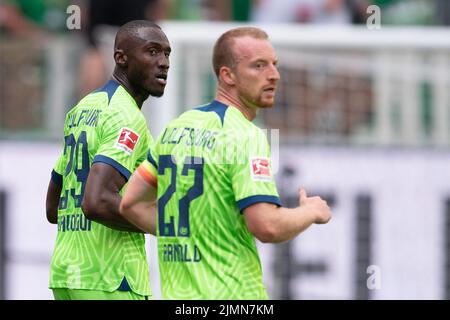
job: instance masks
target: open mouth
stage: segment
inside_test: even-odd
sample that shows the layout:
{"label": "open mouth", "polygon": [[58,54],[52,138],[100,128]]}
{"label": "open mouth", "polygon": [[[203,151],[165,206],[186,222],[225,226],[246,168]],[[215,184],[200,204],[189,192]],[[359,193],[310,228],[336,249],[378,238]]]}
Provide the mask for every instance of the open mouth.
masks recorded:
{"label": "open mouth", "polygon": [[157,82],[163,85],[166,85],[167,81],[167,74],[163,73],[161,74],[156,75]]}
{"label": "open mouth", "polygon": [[270,93],[274,93],[275,91],[275,87],[268,87],[262,90],[265,92]]}

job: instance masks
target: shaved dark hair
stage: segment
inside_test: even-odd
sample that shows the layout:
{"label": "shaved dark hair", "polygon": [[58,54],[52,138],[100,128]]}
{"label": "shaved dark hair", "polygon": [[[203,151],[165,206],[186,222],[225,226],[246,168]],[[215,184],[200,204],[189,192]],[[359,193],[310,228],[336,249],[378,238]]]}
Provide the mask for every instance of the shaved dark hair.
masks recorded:
{"label": "shaved dark hair", "polygon": [[155,23],[147,20],[134,20],[129,22],[128,22],[120,27],[117,33],[115,38],[114,49],[116,50],[122,43],[128,39],[133,41],[140,39],[139,31],[144,28],[154,28],[158,30],[162,31],[161,27]]}

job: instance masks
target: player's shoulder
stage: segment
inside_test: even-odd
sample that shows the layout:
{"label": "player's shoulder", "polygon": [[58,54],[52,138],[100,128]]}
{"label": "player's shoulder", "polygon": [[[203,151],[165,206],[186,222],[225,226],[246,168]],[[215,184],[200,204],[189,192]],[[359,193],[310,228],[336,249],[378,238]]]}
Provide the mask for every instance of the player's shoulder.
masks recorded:
{"label": "player's shoulder", "polygon": [[240,135],[244,135],[244,134],[249,132],[253,135],[257,132],[259,132],[262,130],[251,121],[247,119],[243,113],[236,107],[230,106],[225,116],[224,123],[224,129],[239,132]]}
{"label": "player's shoulder", "polygon": [[177,118],[173,120],[169,123],[169,126],[179,126],[184,124],[196,127],[208,128],[218,130],[216,129],[230,130],[234,131],[242,129],[243,130],[258,130],[258,128],[245,118],[240,111],[233,107],[216,100],[203,105],[197,106],[184,112]]}
{"label": "player's shoulder", "polygon": [[120,84],[116,81],[112,79],[108,81],[103,85],[103,86],[97,89],[90,93],[90,96],[97,99],[105,101],[106,101],[108,105],[112,100],[112,99],[118,95],[120,95],[120,88],[121,88]]}
{"label": "player's shoulder", "polygon": [[103,108],[108,105],[120,86],[115,80],[110,80],[101,87],[94,90],[82,98],[78,104],[78,105],[83,106],[88,106],[98,108]]}
{"label": "player's shoulder", "polygon": [[141,114],[141,111],[137,105],[133,97],[121,86],[120,86],[111,97],[108,104],[107,109],[115,110],[119,110],[126,114]]}
{"label": "player's shoulder", "polygon": [[108,103],[108,95],[102,93],[101,88],[89,93],[80,99],[77,104],[70,108],[66,115],[66,120],[71,118],[71,117],[76,115],[80,110],[99,109],[103,109]]}
{"label": "player's shoulder", "polygon": [[147,126],[147,123],[145,117],[137,105],[135,101],[127,91],[120,85],[113,93],[108,93],[108,99],[106,104],[102,110],[101,116],[106,122],[113,118],[117,121],[122,121],[139,126]]}
{"label": "player's shoulder", "polygon": [[251,121],[250,121],[243,115],[241,111],[234,107],[230,107],[225,119],[224,125],[224,129],[228,132],[232,133],[240,139],[245,140],[249,139],[252,141],[263,139],[265,136],[265,131]]}
{"label": "player's shoulder", "polygon": [[183,123],[190,124],[195,127],[204,127],[219,129],[223,127],[225,118],[228,108],[228,106],[216,100],[214,100],[206,104],[197,106],[196,106],[189,110],[182,113],[178,118],[173,121],[172,120],[173,124],[179,124]]}
{"label": "player's shoulder", "polygon": [[129,114],[140,114],[141,112],[132,96],[126,91],[124,87],[119,84],[116,80],[112,79],[107,82],[101,87],[95,90],[89,94],[84,98],[86,103],[88,101],[92,102],[103,109],[101,113],[117,113],[120,109],[120,113]]}

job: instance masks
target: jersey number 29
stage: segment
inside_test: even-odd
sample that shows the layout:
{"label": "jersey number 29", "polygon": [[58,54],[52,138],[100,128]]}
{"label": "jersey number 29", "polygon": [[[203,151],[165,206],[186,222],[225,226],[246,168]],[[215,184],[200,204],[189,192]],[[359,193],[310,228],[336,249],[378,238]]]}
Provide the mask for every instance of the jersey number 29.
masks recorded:
{"label": "jersey number 29", "polygon": [[[70,149],[69,161],[65,171],[65,178],[73,171],[75,174],[78,182],[81,182],[81,190],[80,194],[76,194],[76,188],[70,188],[70,195],[74,200],[74,204],[75,208],[81,207],[82,197],[83,199],[84,190],[90,167],[86,132],[82,130],[77,141],[72,133],[65,137],[64,154],[66,155],[69,149]],[[59,209],[67,209],[69,190],[65,190],[65,195],[60,197]],[[79,157],[81,152],[81,158]]]}

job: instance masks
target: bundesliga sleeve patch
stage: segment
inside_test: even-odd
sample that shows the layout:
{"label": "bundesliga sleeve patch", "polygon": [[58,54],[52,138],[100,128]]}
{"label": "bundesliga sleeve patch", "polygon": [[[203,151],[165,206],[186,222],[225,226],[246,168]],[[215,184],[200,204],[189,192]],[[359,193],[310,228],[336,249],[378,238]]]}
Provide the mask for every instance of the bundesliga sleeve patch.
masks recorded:
{"label": "bundesliga sleeve patch", "polygon": [[139,138],[139,135],[132,130],[124,127],[120,131],[120,133],[115,145],[115,147],[125,152],[130,155],[133,151],[136,145]]}
{"label": "bundesliga sleeve patch", "polygon": [[251,172],[252,178],[255,181],[261,181],[268,182],[272,181],[272,176],[270,170],[270,162],[269,158],[263,157],[255,157],[250,159]]}

